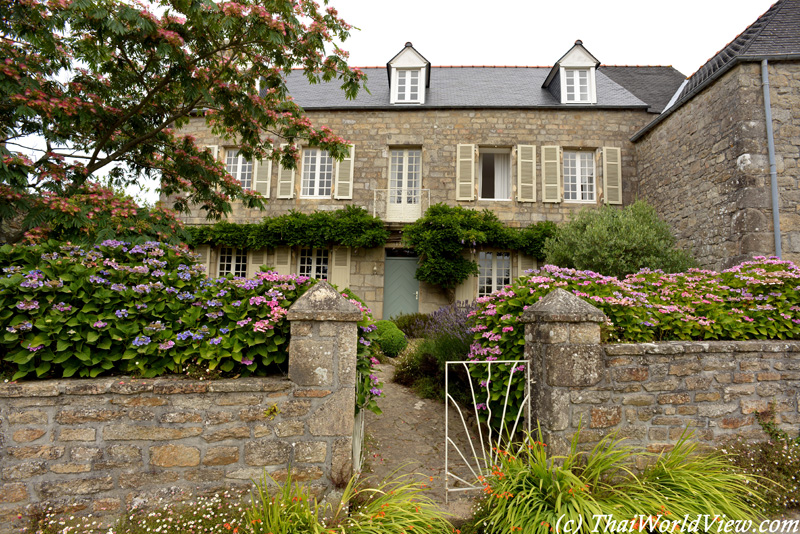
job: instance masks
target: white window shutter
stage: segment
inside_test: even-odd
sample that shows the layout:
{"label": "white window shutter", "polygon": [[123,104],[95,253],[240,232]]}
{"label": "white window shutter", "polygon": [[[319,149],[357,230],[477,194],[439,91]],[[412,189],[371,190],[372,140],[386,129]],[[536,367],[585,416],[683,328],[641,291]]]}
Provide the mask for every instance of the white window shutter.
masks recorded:
{"label": "white window shutter", "polygon": [[199,264],[204,266],[206,274],[209,277],[213,276],[211,266],[212,268],[211,257],[211,247],[208,245],[200,245],[194,250],[200,256],[198,260]]}
{"label": "white window shutter", "polygon": [[561,150],[559,146],[542,146],[542,153],[543,194],[543,202],[561,202]]}
{"label": "white window shutter", "polygon": [[277,273],[283,275],[288,275],[292,274],[291,255],[291,247],[276,247],[275,252],[275,263],[274,268]]}
{"label": "white window shutter", "polygon": [[266,251],[262,249],[260,250],[252,250],[248,251],[247,276],[249,278],[254,278],[259,271],[261,266],[266,264]]}
{"label": "white window shutter", "polygon": [[525,275],[525,271],[536,269],[538,265],[536,259],[523,253],[519,253],[518,256],[517,273],[517,277]]}
{"label": "white window shutter", "polygon": [[329,280],[332,284],[336,284],[340,291],[350,286],[351,251],[350,247],[334,247],[332,251],[332,256],[330,264],[331,268],[329,269],[330,275]]}
{"label": "white window shutter", "polygon": [[[290,199],[294,198],[294,193],[295,169],[288,169],[279,164],[277,188],[277,199]],[[281,149],[288,145],[282,144]]]}
{"label": "white window shutter", "polygon": [[613,147],[603,147],[603,169],[604,197],[607,204],[622,204],[621,156],[621,149]]}
{"label": "white window shutter", "polygon": [[263,196],[268,199],[270,195],[270,188],[272,164],[272,160],[260,161],[256,159],[253,163],[253,176],[254,190]]}
{"label": "white window shutter", "polygon": [[459,302],[472,302],[475,298],[477,281],[477,277],[471,274],[466,280],[456,286],[455,291],[455,300]]}
{"label": "white window shutter", "polygon": [[536,150],[534,145],[519,145],[517,148],[517,170],[518,174],[517,195],[517,200],[521,202],[536,202]]}
{"label": "white window shutter", "polygon": [[336,173],[334,199],[353,199],[353,193],[354,158],[354,145],[349,145],[349,155],[341,161],[337,161],[336,166]]}
{"label": "white window shutter", "polygon": [[456,200],[474,200],[475,178],[475,144],[458,144],[457,149],[456,184]]}
{"label": "white window shutter", "polygon": [[206,145],[204,148],[210,151],[212,156],[214,160],[218,160],[219,158],[219,146],[217,145]]}

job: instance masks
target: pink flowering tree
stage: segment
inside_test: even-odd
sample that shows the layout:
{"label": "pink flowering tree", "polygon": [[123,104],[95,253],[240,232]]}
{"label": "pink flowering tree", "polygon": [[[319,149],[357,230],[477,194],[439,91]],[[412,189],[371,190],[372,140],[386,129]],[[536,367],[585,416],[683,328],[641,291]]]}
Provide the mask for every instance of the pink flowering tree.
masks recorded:
{"label": "pink flowering tree", "polygon": [[[12,242],[50,218],[67,215],[48,211],[54,197],[68,199],[99,174],[107,174],[114,186],[127,186],[147,177],[160,178],[161,192],[176,199],[173,208],[185,212],[191,203],[202,207],[211,219],[227,214],[234,199],[254,209],[264,204],[256,192],[244,190],[213,157],[180,129],[193,117],[203,116],[214,134],[237,143],[246,158],[280,160],[284,166],[294,166],[297,155],[291,142],[303,138],[340,158],[346,154],[346,142],[324,126],[315,127],[288,95],[284,77],[294,67],[301,67],[310,83],[339,80],[347,97],[354,97],[364,81],[363,73],[346,65],[347,54],[335,44],[346,40],[350,28],[332,8],[324,9],[311,0],[242,0],[237,2],[142,0],[0,0],[3,16],[0,45],[0,123],[0,226],[7,227],[10,220],[24,218]],[[25,157],[31,135],[43,139],[43,148]],[[88,222],[87,209],[71,215],[76,225]],[[38,201],[47,192],[50,202]]]}

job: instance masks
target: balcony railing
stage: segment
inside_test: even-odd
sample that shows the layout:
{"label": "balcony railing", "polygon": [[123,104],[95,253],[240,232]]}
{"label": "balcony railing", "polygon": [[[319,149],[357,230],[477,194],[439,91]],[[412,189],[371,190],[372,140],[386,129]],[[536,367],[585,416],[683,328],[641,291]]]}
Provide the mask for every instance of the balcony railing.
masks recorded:
{"label": "balcony railing", "polygon": [[420,218],[425,211],[430,207],[430,189],[402,189],[383,189],[373,190],[373,215],[387,222],[413,222]]}

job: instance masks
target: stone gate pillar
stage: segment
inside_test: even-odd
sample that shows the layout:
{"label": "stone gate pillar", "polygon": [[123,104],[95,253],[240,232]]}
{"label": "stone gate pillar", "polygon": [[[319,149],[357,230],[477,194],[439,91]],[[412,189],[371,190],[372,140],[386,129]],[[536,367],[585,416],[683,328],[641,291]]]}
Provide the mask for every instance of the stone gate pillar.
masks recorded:
{"label": "stone gate pillar", "polygon": [[554,454],[560,454],[568,451],[570,434],[574,432],[570,402],[570,390],[595,385],[603,378],[605,370],[603,349],[601,345],[600,324],[606,321],[606,317],[600,310],[561,288],[551,292],[523,313],[522,320],[525,325],[525,355],[531,367],[531,411],[533,418],[539,422],[545,439]]}
{"label": "stone gate pillar", "polygon": [[356,360],[358,336],[357,323],[362,317],[361,311],[343,297],[327,281],[320,281],[299,298],[289,309],[286,317],[290,322],[291,338],[289,349],[289,379],[299,387],[294,396],[323,398],[323,402],[308,416],[306,430],[310,442],[329,458],[330,473],[325,473],[334,487],[347,482],[352,474],[353,466],[353,439],[355,408]]}

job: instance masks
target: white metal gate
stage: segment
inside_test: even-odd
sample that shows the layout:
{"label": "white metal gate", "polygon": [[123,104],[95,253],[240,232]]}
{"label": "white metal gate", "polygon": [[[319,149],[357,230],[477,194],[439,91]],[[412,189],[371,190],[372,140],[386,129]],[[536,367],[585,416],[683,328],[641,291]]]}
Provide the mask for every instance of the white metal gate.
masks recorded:
{"label": "white metal gate", "polygon": [[[490,474],[493,466],[497,464],[500,451],[511,449],[512,441],[518,430],[530,431],[530,370],[527,360],[496,360],[494,361],[457,361],[447,362],[445,368],[446,407],[445,414],[445,478],[446,500],[451,493],[478,490],[483,488],[479,478]],[[472,402],[470,408],[462,408],[450,393],[450,369],[462,365],[469,378],[470,391]],[[506,425],[513,374],[525,372],[524,396],[511,425]],[[486,382],[485,393],[476,390],[475,380],[470,372],[470,366],[486,366]],[[491,388],[488,384],[495,380],[503,380],[506,385],[506,393],[504,397],[495,401],[491,401]],[[502,409],[499,429],[493,430],[489,424],[481,424],[479,411],[486,411],[487,420],[492,421],[493,410],[500,409],[501,405]],[[450,454],[452,450],[462,462],[460,473],[455,472]],[[451,404],[457,414],[461,424],[451,429],[450,420]],[[465,412],[474,414],[475,426],[471,431]]]}

